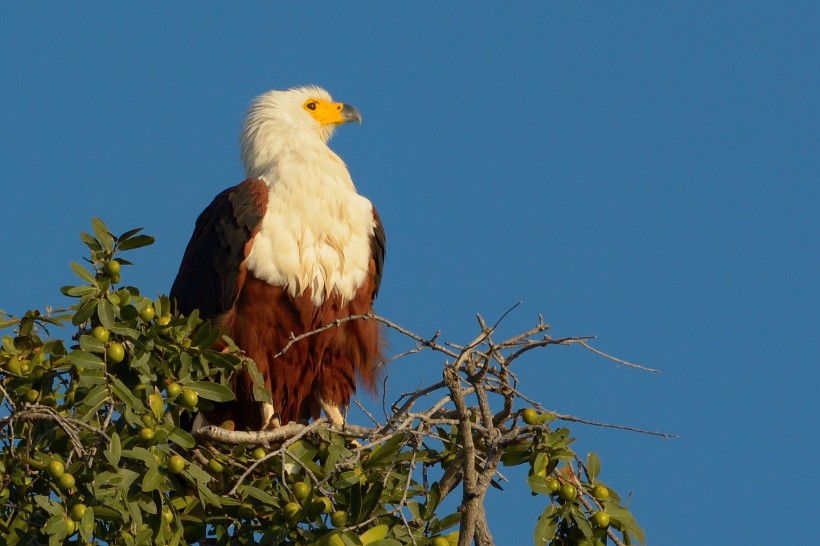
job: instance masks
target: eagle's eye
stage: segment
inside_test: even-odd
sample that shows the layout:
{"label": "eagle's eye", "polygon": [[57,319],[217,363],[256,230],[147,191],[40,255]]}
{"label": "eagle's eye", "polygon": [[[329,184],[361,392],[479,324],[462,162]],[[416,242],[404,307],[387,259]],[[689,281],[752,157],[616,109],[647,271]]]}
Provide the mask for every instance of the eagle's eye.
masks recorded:
{"label": "eagle's eye", "polygon": [[315,111],[317,108],[317,102],[311,100],[306,103],[305,106],[308,110]]}

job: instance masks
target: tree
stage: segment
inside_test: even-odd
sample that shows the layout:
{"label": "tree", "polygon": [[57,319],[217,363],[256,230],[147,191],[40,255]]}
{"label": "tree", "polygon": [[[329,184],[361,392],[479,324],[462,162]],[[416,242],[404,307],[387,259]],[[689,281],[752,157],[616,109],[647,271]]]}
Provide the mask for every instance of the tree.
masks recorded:
{"label": "tree", "polygon": [[[425,350],[444,358],[441,381],[399,397],[383,422],[372,416],[372,426],[333,427],[322,419],[308,424],[292,423],[270,432],[230,431],[230,423],[199,430],[196,439],[179,425],[181,416],[233,398],[228,377],[243,366],[257,374],[255,366],[231,342],[226,352],[210,349],[220,334],[194,313],[187,317],[172,315],[168,298],[146,299],[136,287],[122,285],[123,253],[154,242],[138,229],[114,237],[100,219],[92,220],[93,233],[80,236],[91,251],[87,266],[71,263],[82,283],[61,289],[78,302],[66,311],[29,311],[22,318],[7,317],[0,326],[14,332],[3,337],[0,353],[0,428],[0,536],[5,544],[243,544],[288,544],[397,546],[407,544],[440,546],[493,543],[483,508],[488,487],[499,487],[498,466],[528,466],[528,485],[545,508],[534,528],[535,545],[579,545],[644,543],[644,534],[618,494],[599,479],[600,460],[593,452],[582,458],[571,449],[570,429],[555,424],[573,418],[548,412],[518,391],[512,366],[524,353],[553,345],[586,344],[585,338],[553,339],[541,318],[532,329],[505,340],[495,340],[496,328],[479,318],[479,335],[463,346],[440,343],[437,335],[426,339],[376,315],[355,316],[348,320],[376,320],[412,340],[413,347],[393,359]],[[51,337],[51,329],[69,325],[77,330],[70,340]],[[446,514],[441,501],[451,495],[458,499],[458,510]]]}

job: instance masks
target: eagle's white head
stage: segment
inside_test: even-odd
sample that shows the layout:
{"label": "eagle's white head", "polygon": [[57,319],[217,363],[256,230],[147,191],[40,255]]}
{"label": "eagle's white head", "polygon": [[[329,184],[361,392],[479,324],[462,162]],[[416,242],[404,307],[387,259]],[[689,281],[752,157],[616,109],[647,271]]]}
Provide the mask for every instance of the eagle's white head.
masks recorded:
{"label": "eagle's white head", "polygon": [[311,85],[282,91],[269,91],[256,98],[252,103],[245,117],[240,138],[241,158],[247,177],[260,177],[276,169],[277,156],[295,148],[308,149],[319,145],[324,147],[338,125],[355,121],[361,122],[361,116],[357,109],[349,105],[333,101],[329,93],[320,87]]}

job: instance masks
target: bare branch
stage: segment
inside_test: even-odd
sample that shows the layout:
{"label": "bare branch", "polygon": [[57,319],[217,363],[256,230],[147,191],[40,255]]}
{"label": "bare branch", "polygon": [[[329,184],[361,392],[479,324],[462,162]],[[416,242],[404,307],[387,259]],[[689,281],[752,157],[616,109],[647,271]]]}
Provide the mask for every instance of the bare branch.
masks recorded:
{"label": "bare branch", "polygon": [[629,362],[618,358],[601,351],[592,347],[588,344],[583,341],[577,342],[585,348],[598,355],[623,365],[634,368],[653,373],[659,374],[661,372],[659,370],[646,367]]}

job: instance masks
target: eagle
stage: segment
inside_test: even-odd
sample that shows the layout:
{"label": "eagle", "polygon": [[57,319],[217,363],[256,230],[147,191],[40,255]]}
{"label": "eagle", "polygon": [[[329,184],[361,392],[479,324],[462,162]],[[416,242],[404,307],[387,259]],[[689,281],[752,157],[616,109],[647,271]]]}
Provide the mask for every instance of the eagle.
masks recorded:
{"label": "eagle", "polygon": [[[252,376],[243,368],[231,379],[236,400],[199,414],[193,427],[232,421],[236,429],[261,430],[292,422],[319,418],[322,411],[336,424],[344,424],[343,415],[358,385],[375,393],[382,353],[382,337],[377,321],[345,318],[371,312],[381,283],[386,241],[384,228],[374,205],[357,191],[344,162],[327,144],[337,126],[362,120],[359,111],[351,105],[333,101],[328,91],[313,85],[263,93],[252,102],[243,121],[240,142],[246,180],[218,194],[198,217],[169,296],[175,309],[186,316],[196,309],[253,360],[271,394],[272,405],[254,401]],[[316,332],[288,345],[294,338],[321,329]]]}

